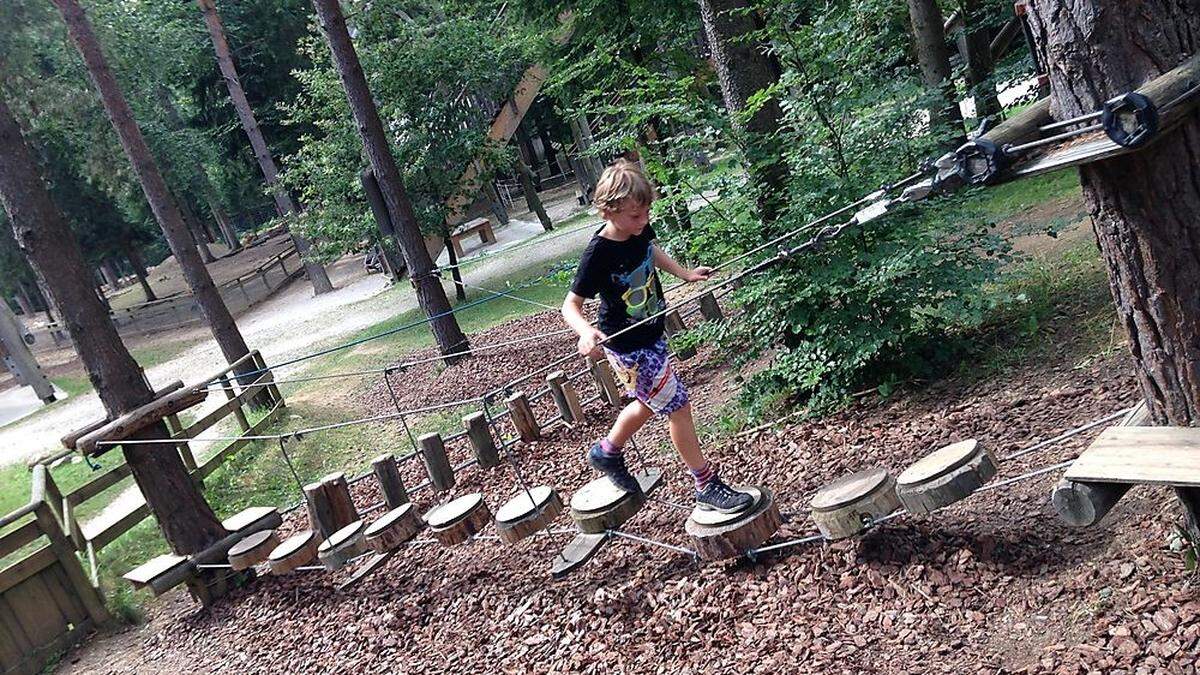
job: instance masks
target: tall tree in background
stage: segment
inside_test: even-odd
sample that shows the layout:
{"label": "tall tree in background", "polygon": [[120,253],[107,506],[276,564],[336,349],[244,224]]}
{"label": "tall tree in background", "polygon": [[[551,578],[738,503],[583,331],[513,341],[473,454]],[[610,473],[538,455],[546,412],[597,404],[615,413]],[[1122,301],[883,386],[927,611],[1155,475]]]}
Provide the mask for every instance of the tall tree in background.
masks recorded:
{"label": "tall tree in background", "polygon": [[935,132],[947,131],[951,134],[946,145],[957,147],[964,141],[963,122],[953,84],[942,14],[935,0],[907,0],[918,60],[922,77],[927,87],[939,94],[929,110],[931,127]]}
{"label": "tall tree in background", "polygon": [[[277,165],[267,145],[241,83],[214,0],[197,0],[212,42],[220,69],[242,126],[247,135],[266,182],[271,190],[278,214],[288,221],[300,212],[285,187],[279,182]],[[324,268],[317,262],[311,259],[311,245],[304,237],[291,233],[315,294],[320,295],[334,289]]]}
{"label": "tall tree in background", "polygon": [[[0,195],[13,226],[15,238],[63,311],[60,320],[65,325],[95,389],[110,416],[118,416],[154,399],[142,369],[124,346],[101,301],[93,291],[91,277],[78,244],[64,218],[51,199],[37,167],[6,101],[0,96]],[[200,551],[223,536],[226,532],[193,481],[174,446],[148,444],[127,446],[123,452],[134,477],[171,548],[179,555]],[[134,435],[134,438],[166,438],[170,433],[161,421]]]}
{"label": "tall tree in background", "polygon": [[[726,107],[733,120],[734,126],[746,136],[748,170],[757,191],[756,199],[762,219],[767,222],[775,220],[786,203],[788,169],[777,137],[783,115],[777,96],[771,96],[759,102],[750,110],[752,97],[773,86],[779,81],[782,68],[765,43],[756,35],[761,29],[750,0],[700,0],[701,14]],[[742,116],[748,112],[749,116],[743,123]]]}
{"label": "tall tree in background", "polygon": [[537,193],[535,178],[532,167],[535,155],[532,150],[531,140],[524,124],[520,124],[514,135],[514,139],[518,152],[513,165],[519,179],[529,210],[536,214],[545,231],[553,231],[553,224]]}
{"label": "tall tree in background", "polygon": [[[1188,426],[1200,423],[1200,262],[1200,121],[1194,113],[1181,126],[1140,151],[1082,166],[1080,173],[1084,197],[1090,211],[1099,247],[1105,260],[1118,316],[1125,327],[1143,396],[1155,423]],[[1176,66],[1200,48],[1200,15],[1195,2],[1148,0],[1139,3],[1135,21],[1122,0],[1031,0],[1029,15],[1037,45],[1047,58],[1051,82],[1051,112],[1057,120],[1092,112],[1112,97],[1136,88]]]}
{"label": "tall tree in background", "polygon": [[246,355],[249,350],[237,326],[192,243],[191,236],[179,209],[168,188],[126,100],[107,62],[90,23],[77,0],[52,0],[59,11],[97,89],[113,126],[140,182],[142,189],[188,284],[226,360],[231,363]]}
{"label": "tall tree in background", "polygon": [[[408,266],[410,277],[416,288],[419,303],[426,315],[431,318],[431,329],[442,354],[458,353],[467,350],[468,342],[450,309],[449,301],[439,280],[433,273],[433,265],[412,206],[406,193],[401,175],[391,152],[383,126],[349,34],[338,0],[312,0],[331,51],[334,64],[344,88],[367,155],[382,192]],[[461,356],[446,358],[448,364],[457,361]]]}
{"label": "tall tree in background", "polygon": [[991,43],[985,14],[980,0],[961,0],[961,8],[964,24],[963,40],[968,80],[975,101],[976,117],[981,118],[996,115],[1002,110],[994,84],[991,79],[994,64],[991,52]]}

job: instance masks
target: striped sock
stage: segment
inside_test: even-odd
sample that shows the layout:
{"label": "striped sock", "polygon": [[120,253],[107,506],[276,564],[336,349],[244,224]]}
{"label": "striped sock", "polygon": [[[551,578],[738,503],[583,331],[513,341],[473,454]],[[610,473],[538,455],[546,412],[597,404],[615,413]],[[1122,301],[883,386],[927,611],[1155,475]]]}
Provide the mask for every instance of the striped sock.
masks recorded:
{"label": "striped sock", "polygon": [[606,438],[599,441],[603,454],[607,457],[623,456],[623,447],[619,447],[614,445]]}
{"label": "striped sock", "polygon": [[689,469],[695,483],[697,492],[703,491],[710,481],[716,477],[716,471],[711,461],[706,461],[705,465],[699,469]]}

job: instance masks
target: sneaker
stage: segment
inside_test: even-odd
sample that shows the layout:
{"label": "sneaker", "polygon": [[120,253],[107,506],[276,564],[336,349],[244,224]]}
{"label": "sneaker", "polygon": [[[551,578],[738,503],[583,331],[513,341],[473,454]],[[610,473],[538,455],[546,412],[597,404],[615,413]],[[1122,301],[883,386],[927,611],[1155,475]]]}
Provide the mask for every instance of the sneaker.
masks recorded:
{"label": "sneaker", "polygon": [[702,491],[696,491],[696,501],[699,509],[709,511],[716,511],[728,514],[741,512],[751,506],[754,500],[753,495],[734,490],[717,477],[713,477]]}
{"label": "sneaker", "polygon": [[641,486],[627,468],[623,456],[619,455],[610,456],[605,454],[599,442],[595,442],[590,448],[587,454],[587,459],[590,466],[605,475],[613,485],[622,491],[637,494],[642,492]]}

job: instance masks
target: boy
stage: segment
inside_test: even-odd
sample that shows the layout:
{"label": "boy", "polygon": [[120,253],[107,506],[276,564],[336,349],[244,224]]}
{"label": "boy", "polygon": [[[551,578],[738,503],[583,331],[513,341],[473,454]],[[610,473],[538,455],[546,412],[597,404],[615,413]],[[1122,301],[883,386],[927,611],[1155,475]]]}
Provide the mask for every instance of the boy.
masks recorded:
{"label": "boy", "polygon": [[[588,244],[561,312],[566,322],[579,334],[578,353],[600,359],[601,343],[610,336],[664,309],[655,267],[689,282],[705,280],[713,273],[710,267],[684,268],[653,243],[655,236],[648,224],[650,206],[656,195],[653,187],[636,164],[619,160],[604,171],[596,186],[593,200],[606,222]],[[586,455],[590,464],[624,492],[640,492],[639,484],[626,467],[622,453],[624,444],[655,414],[668,416],[671,440],[695,479],[697,507],[731,514],[747,508],[753,500],[751,495],[733,490],[722,481],[700,449],[686,389],[676,377],[668,356],[662,316],[613,337],[601,347],[619,380],[635,399],[622,410],[607,437],[594,443]],[[591,326],[581,312],[584,300],[600,295],[599,326]]]}

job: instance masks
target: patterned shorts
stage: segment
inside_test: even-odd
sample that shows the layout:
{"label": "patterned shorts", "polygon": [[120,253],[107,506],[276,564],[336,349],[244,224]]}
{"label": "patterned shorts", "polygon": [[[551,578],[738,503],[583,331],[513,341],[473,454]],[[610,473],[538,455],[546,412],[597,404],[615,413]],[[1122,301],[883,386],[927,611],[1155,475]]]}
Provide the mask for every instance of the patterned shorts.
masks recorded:
{"label": "patterned shorts", "polygon": [[630,394],[646,405],[654,412],[661,415],[670,415],[688,403],[687,389],[677,377],[670,361],[666,340],[661,338],[652,346],[627,352],[617,352],[605,347],[604,351],[617,379]]}

